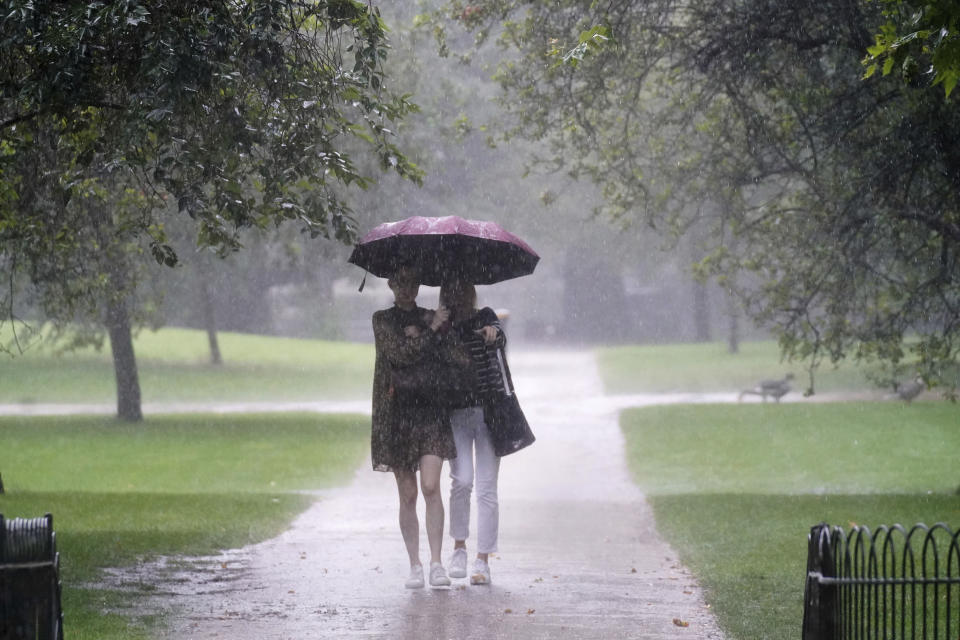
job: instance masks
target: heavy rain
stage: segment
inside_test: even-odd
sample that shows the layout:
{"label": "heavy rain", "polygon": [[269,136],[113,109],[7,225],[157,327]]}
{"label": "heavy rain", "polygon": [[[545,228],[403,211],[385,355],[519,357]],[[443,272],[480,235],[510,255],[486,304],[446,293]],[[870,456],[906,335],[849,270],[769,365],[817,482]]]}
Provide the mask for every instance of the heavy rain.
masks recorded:
{"label": "heavy rain", "polygon": [[4,0],[0,31],[0,640],[27,638],[677,638],[719,639],[889,637],[956,638],[960,630],[960,484],[956,472],[960,370],[960,133],[957,9],[950,1],[832,0],[789,4],[746,0],[614,2],[425,0],[377,4],[353,1],[48,3]]}

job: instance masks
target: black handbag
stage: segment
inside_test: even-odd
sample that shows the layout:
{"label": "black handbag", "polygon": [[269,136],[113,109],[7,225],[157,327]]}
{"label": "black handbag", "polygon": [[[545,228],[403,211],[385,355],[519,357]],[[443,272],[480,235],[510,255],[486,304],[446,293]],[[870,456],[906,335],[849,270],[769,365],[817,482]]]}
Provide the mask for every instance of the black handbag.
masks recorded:
{"label": "black handbag", "polygon": [[442,360],[437,357],[429,357],[410,365],[391,368],[391,385],[398,401],[404,404],[423,405],[432,405],[449,408],[463,405],[465,399],[476,387],[476,378],[472,367],[466,367]]}
{"label": "black handbag", "polygon": [[496,456],[502,457],[523,449],[533,443],[536,439],[525,417],[515,393],[509,393],[489,400],[483,404],[485,422],[490,433]]}

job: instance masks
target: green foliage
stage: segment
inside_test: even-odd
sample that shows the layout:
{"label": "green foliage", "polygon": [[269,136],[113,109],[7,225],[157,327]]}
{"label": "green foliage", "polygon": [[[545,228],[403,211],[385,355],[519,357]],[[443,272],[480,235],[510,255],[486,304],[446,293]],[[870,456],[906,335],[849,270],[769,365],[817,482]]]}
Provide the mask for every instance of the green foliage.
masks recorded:
{"label": "green foliage", "polygon": [[[149,255],[166,266],[177,262],[164,230],[164,216],[183,215],[192,218],[198,243],[226,251],[239,248],[239,231],[291,222],[310,235],[352,242],[356,233],[344,191],[351,187],[367,188],[371,180],[356,169],[354,157],[373,156],[379,165],[418,182],[421,173],[394,144],[392,126],[416,107],[389,85],[382,66],[389,49],[385,25],[372,5],[354,0],[305,1],[279,0],[252,3],[192,2],[61,3],[8,0],[2,6],[0,95],[0,259],[7,287],[3,306],[6,317],[13,317],[15,293],[41,290],[40,304],[50,317],[71,318],[79,304],[101,290],[118,291],[95,258],[100,247],[87,238],[92,216],[106,232],[136,246],[136,255]],[[136,200],[122,202],[123,194],[133,194]]]}
{"label": "green foliage", "polygon": [[[535,141],[545,151],[544,166],[596,184],[603,199],[595,211],[620,226],[675,238],[689,233],[703,239],[706,257],[696,269],[737,295],[750,317],[776,331],[784,356],[806,360],[810,366],[856,358],[885,366],[888,381],[904,373],[909,360],[929,384],[950,386],[960,355],[960,278],[960,133],[960,115],[943,100],[939,88],[882,77],[864,83],[860,58],[884,19],[876,5],[847,0],[796,3],[656,0],[652,2],[542,3],[516,0],[473,3],[482,23],[459,21],[479,33],[494,32],[512,56],[496,71],[508,120],[501,135]],[[609,25],[617,46],[602,47],[572,64],[556,64],[550,44],[575,41],[594,25]]]}
{"label": "green foliage", "polygon": [[100,418],[0,418],[0,464],[7,493],[0,495],[0,512],[6,517],[31,517],[53,512],[64,588],[63,601],[70,637],[98,639],[149,637],[155,619],[139,621],[148,627],[131,627],[130,617],[104,612],[104,607],[136,611],[135,597],[90,586],[102,567],[119,567],[162,554],[201,555],[258,542],[280,533],[313,499],[299,492],[344,484],[362,459],[368,443],[368,419],[354,416],[276,415],[218,416],[189,415],[151,418],[135,426]]}
{"label": "green foliage", "polygon": [[605,46],[612,44],[611,39],[611,33],[608,27],[600,25],[595,25],[590,29],[581,32],[578,37],[578,44],[571,49],[566,51],[559,50],[555,48],[550,51],[550,55],[560,55],[563,63],[568,64],[574,67],[588,55],[597,53]]}
{"label": "green foliage", "polygon": [[945,97],[949,98],[960,79],[960,7],[952,0],[921,1],[917,0],[879,0],[883,7],[883,14],[886,19],[874,36],[874,44],[867,48],[863,63],[866,67],[864,77],[869,78],[880,68],[884,77],[897,69],[905,82],[917,82],[921,74],[929,76],[932,86],[942,85]]}

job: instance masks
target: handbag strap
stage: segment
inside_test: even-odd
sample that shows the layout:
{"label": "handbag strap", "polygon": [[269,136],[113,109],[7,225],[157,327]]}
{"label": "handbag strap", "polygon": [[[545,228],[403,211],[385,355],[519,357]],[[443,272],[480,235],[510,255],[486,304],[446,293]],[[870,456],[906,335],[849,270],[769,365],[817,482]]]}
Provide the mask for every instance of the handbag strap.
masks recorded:
{"label": "handbag strap", "polygon": [[512,381],[507,367],[504,353],[502,348],[497,348],[496,351],[497,363],[502,377],[504,390],[507,397],[510,397],[514,392],[512,385]]}

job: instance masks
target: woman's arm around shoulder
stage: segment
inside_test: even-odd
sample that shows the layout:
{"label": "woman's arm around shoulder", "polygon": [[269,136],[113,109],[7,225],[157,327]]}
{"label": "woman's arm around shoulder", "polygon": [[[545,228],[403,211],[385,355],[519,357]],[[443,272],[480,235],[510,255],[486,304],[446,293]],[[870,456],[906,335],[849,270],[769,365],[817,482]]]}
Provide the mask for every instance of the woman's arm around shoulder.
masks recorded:
{"label": "woman's arm around shoulder", "polygon": [[478,311],[476,318],[476,323],[479,329],[488,326],[493,327],[496,331],[496,338],[491,346],[503,348],[506,344],[506,336],[496,312],[491,307],[484,307]]}

